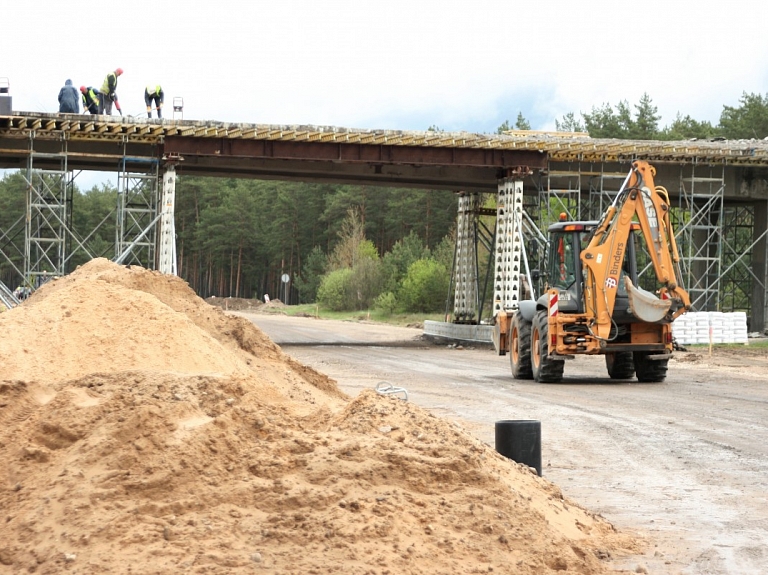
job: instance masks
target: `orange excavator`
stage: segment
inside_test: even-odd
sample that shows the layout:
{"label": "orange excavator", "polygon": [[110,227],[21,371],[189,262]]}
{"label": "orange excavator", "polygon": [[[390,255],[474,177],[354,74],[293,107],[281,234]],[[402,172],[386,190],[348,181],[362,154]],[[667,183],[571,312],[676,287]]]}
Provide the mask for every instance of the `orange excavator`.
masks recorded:
{"label": "orange excavator", "polygon": [[[547,269],[543,271],[547,291],[538,299],[521,301],[517,310],[502,311],[497,314],[495,339],[500,355],[509,352],[513,376],[519,379],[533,379],[544,383],[561,381],[566,361],[580,354],[604,354],[609,376],[614,379],[627,379],[635,376],[642,382],[664,381],[673,348],[671,322],[691,307],[689,295],[682,287],[678,252],[670,219],[670,202],[667,190],[654,184],[655,169],[645,161],[634,161],[632,167],[613,203],[598,221],[561,221],[550,226]],[[647,262],[655,272],[657,285],[653,293],[638,286],[638,261]]]}

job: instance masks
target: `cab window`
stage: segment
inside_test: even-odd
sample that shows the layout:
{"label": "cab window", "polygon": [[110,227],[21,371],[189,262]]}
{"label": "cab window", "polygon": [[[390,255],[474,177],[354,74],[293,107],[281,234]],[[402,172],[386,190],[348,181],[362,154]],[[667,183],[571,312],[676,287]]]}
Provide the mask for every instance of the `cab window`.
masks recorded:
{"label": "cab window", "polygon": [[548,271],[548,278],[550,286],[559,289],[568,289],[575,281],[575,260],[573,248],[573,241],[578,239],[579,234],[573,233],[554,233],[551,246],[550,268]]}

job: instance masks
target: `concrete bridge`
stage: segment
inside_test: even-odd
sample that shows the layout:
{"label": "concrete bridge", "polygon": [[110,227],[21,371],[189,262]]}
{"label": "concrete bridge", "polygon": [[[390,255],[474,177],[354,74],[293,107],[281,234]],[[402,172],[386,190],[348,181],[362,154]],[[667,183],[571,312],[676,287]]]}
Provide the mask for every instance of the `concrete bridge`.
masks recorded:
{"label": "concrete bridge", "polygon": [[[647,159],[657,168],[656,182],[668,188],[679,220],[677,229],[685,278],[697,309],[749,308],[751,330],[765,330],[768,313],[766,290],[768,207],[768,142],[759,140],[729,141],[632,141],[589,138],[586,134],[515,132],[500,135],[353,129],[315,126],[286,126],[163,119],[7,112],[0,113],[0,168],[18,169],[27,175],[29,208],[24,225],[24,266],[14,265],[8,249],[0,250],[0,262],[9,262],[21,278],[35,278],[48,271],[65,274],[69,249],[85,249],[71,236],[71,188],[75,172],[82,170],[118,172],[117,252],[123,260],[175,274],[173,211],[176,175],[183,174],[439,189],[462,193],[459,208],[453,321],[475,325],[497,308],[514,306],[519,295],[521,270],[512,263],[522,246],[520,230],[531,236],[564,211],[575,219],[595,219],[612,200],[634,159]],[[475,258],[478,236],[477,218],[484,214],[477,196],[482,193],[497,194],[493,297],[487,308],[482,299]],[[9,242],[9,230],[0,230],[0,248]]]}

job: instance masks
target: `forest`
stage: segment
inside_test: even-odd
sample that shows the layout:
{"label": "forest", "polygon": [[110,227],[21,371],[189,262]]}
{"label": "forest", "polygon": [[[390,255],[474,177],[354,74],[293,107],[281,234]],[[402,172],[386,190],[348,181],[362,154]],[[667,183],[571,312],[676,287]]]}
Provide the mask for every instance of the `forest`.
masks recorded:
{"label": "forest", "polygon": [[[315,302],[329,309],[345,310],[378,308],[385,311],[441,312],[446,308],[451,282],[457,209],[457,194],[445,191],[182,176],[177,180],[176,226],[179,273],[200,296],[263,298],[265,293],[291,304]],[[559,131],[587,132],[597,138],[676,140],[698,138],[752,139],[768,137],[768,96],[744,93],[736,107],[724,106],[718,125],[679,114],[665,127],[650,97],[645,93],[634,106],[625,101],[592,108],[590,112],[570,113],[555,122]],[[72,229],[86,242],[90,254],[114,259],[116,189],[106,184],[87,190],[73,189]],[[0,181],[0,280],[13,289],[20,280],[10,261],[20,268],[23,251],[19,252],[20,217],[25,213],[25,177],[21,172],[6,173]],[[520,111],[513,125],[506,120],[497,131],[532,128]],[[70,270],[89,258],[84,250],[76,250],[68,264]]]}

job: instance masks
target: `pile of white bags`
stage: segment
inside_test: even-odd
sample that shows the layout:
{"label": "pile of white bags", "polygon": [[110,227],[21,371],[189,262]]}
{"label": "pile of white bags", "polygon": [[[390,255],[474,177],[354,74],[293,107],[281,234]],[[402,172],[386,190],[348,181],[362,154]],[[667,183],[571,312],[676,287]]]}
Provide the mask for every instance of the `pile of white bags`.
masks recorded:
{"label": "pile of white bags", "polygon": [[712,344],[731,343],[747,343],[748,339],[746,312],[688,312],[675,320],[672,326],[673,336],[679,344],[709,344],[711,339]]}

